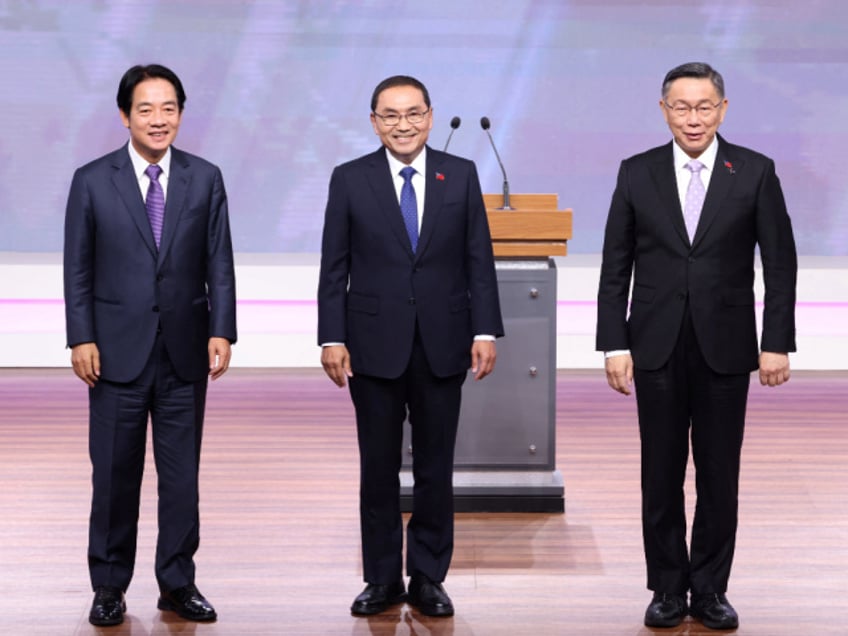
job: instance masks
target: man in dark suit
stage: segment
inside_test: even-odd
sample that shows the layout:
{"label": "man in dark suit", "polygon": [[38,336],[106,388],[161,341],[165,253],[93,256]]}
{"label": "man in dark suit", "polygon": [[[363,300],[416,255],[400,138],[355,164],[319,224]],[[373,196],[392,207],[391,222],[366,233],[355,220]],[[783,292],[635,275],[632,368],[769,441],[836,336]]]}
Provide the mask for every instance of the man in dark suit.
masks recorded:
{"label": "man in dark suit", "polygon": [[76,170],[71,186],[65,220],[64,275],[67,333],[74,372],[89,386],[90,424],[89,437],[93,490],[88,553],[90,575],[95,594],[89,618],[94,625],[121,624],[126,609],[124,595],[133,574],[148,415],[152,422],[153,447],[158,477],[158,534],[155,571],[161,594],[157,606],[190,620],[215,621],[215,610],[196,588],[194,556],[199,544],[198,474],[207,378],[217,379],[227,370],[236,336],[234,273],[226,194],[218,167],[173,147],[186,97],[179,78],[166,67],[152,65],[131,67],[120,81],[117,99],[121,118],[130,135],[129,144]]}
{"label": "man in dark suit", "polygon": [[[757,369],[763,385],[776,386],[790,379],[788,352],[795,351],[794,303],[797,266],[793,232],[773,162],[759,153],[728,143],[716,133],[727,109],[722,76],[706,64],[690,63],[671,70],[664,80],[660,105],[674,141],[628,159],[621,164],[606,226],[598,299],[597,349],[606,352],[606,375],[611,388],[628,395],[635,382],[641,442],[643,523],[648,588],[655,592],[645,614],[645,625],[665,628],[679,624],[688,612],[712,629],[736,628],[739,618],[725,596],[734,551],[737,522],[739,466],[750,372]],[[697,501],[689,551],[687,547],[683,486],[688,458],[690,433],[695,466]],[[761,343],[757,343],[754,290],[754,254],[759,245],[765,290]],[[691,592],[691,607],[687,607],[686,593]]]}
{"label": "man in dark suit", "polygon": [[[384,147],[336,168],[331,177],[324,227],[318,300],[319,312],[318,342],[322,345],[322,364],[329,377],[341,388],[348,382],[355,409],[360,453],[360,510],[365,589],[353,602],[351,613],[365,615],[378,613],[406,599],[427,616],[451,616],[455,610],[442,585],[453,551],[452,471],[462,385],[469,367],[478,381],[493,371],[496,355],[494,339],[503,333],[492,249],[486,214],[474,163],[425,146],[433,121],[429,95],[422,82],[407,76],[393,76],[380,83],[372,94],[371,122]],[[403,528],[399,502],[402,426],[408,412],[412,433],[413,461],[413,512],[407,528],[407,572],[410,577],[408,598],[402,575]]]}

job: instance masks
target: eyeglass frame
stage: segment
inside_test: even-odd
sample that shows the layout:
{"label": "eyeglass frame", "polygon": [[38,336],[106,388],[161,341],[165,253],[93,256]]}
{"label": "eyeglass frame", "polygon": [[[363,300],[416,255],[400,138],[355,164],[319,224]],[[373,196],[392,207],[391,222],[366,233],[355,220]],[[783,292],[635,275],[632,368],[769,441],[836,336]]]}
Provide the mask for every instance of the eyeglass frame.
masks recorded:
{"label": "eyeglass frame", "polygon": [[[663,104],[670,112],[673,116],[679,119],[683,119],[693,111],[701,119],[708,119],[718,112],[725,101],[722,99],[715,103],[705,100],[693,106],[683,102],[679,102],[679,105],[687,107],[684,113],[681,107],[678,111],[676,106],[673,106],[663,99]],[[702,113],[697,110],[705,105],[709,105],[711,109],[708,113]]]}
{"label": "eyeglass frame", "polygon": [[[391,113],[387,115],[382,115],[372,111],[372,115],[380,119],[382,124],[388,127],[394,127],[400,124],[404,118],[409,124],[414,126],[423,123],[425,120],[427,115],[431,112],[431,108],[428,108],[422,112],[414,111],[405,114]],[[397,118],[397,122],[393,123],[387,123],[386,118]],[[410,116],[414,117],[417,115],[421,117],[420,121],[411,121]]]}

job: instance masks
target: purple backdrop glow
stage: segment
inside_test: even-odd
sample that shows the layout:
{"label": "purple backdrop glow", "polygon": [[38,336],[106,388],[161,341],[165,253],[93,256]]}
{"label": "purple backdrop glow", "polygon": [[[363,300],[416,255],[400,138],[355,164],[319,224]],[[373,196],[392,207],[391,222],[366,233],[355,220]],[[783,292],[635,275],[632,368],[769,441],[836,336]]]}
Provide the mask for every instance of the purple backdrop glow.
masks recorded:
{"label": "purple backdrop glow", "polygon": [[240,252],[318,252],[327,184],[333,166],[377,147],[368,119],[370,94],[376,82],[395,72],[416,75],[430,88],[435,118],[430,144],[443,147],[452,115],[463,119],[451,142],[451,151],[477,161],[484,191],[499,192],[503,178],[478,120],[487,115],[514,192],[557,192],[562,206],[576,210],[572,253],[600,252],[604,219],[620,159],[670,139],[658,106],[660,80],[668,69],[684,61],[707,60],[725,75],[730,108],[721,132],[733,142],[753,147],[776,159],[802,254],[841,255],[848,253],[848,182],[842,162],[848,142],[848,4],[840,0],[777,1],[559,0],[490,2],[276,1],[112,2],[107,1],[0,2],[0,62],[7,89],[0,94],[0,251],[60,252],[65,198],[74,168],[126,142],[114,99],[119,77],[131,64],[157,62],[173,67],[185,84],[188,100],[177,145],[221,165],[230,197],[235,249]]}

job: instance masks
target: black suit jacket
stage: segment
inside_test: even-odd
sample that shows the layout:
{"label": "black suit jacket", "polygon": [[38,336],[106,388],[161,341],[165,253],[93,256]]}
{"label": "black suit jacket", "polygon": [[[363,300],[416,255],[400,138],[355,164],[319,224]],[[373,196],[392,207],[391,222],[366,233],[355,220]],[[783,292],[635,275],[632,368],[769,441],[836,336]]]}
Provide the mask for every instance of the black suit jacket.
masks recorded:
{"label": "black suit jacket", "polygon": [[772,160],[756,152],[730,144],[719,136],[718,154],[697,230],[691,245],[688,238],[677,191],[671,143],[622,161],[606,225],[598,299],[597,348],[602,351],[630,349],[636,366],[648,370],[660,368],[673,351],[687,301],[699,344],[708,365],[718,373],[746,373],[758,368],[758,348],[753,284],[755,247],[760,246],[765,290],[761,351],[795,352],[794,310],[797,263],[792,227]]}
{"label": "black suit jacket", "polygon": [[91,341],[99,347],[102,379],[126,383],[136,378],[148,360],[158,328],[177,373],[186,381],[199,381],[208,375],[207,339],[216,336],[236,341],[234,272],[226,195],[220,170],[209,162],[171,147],[172,154],[161,244],[157,250],[136,175],[126,145],[78,169],[74,175],[67,205],[65,225],[64,278],[68,346]]}
{"label": "black suit jacket", "polygon": [[318,342],[345,342],[350,353],[353,372],[392,379],[401,375],[409,360],[417,321],[421,341],[433,374],[443,377],[465,372],[470,364],[470,350],[474,334],[501,336],[503,332],[489,228],[476,170],[472,161],[427,148],[425,206],[417,251],[413,255],[389,169],[384,147],[375,152],[336,167],[331,177],[324,227],[318,296],[319,306]]}

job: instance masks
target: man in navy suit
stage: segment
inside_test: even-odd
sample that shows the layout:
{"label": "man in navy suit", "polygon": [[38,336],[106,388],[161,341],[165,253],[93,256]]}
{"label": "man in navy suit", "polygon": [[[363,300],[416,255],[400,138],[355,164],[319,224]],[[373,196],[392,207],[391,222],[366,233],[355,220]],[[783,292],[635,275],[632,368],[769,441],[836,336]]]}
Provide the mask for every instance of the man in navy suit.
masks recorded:
{"label": "man in navy suit", "polygon": [[[336,167],[331,178],[325,218],[318,297],[321,358],[326,373],[341,388],[348,382],[355,409],[360,456],[360,510],[365,589],[352,603],[352,614],[376,614],[406,599],[426,615],[451,616],[455,610],[442,585],[453,551],[452,471],[462,385],[469,367],[478,381],[493,371],[496,357],[495,338],[503,334],[492,248],[486,213],[474,163],[425,146],[433,121],[429,95],[423,84],[410,76],[393,76],[380,83],[373,92],[370,121],[383,146],[375,152]],[[403,528],[399,500],[402,428],[407,412],[411,423],[413,455],[413,512],[407,528],[407,572],[410,577],[408,598],[402,575]]]}
{"label": "man in navy suit", "polygon": [[[797,262],[792,228],[772,159],[727,142],[716,133],[728,107],[721,75],[705,63],[689,63],[670,70],[663,83],[660,106],[674,141],[622,161],[606,225],[598,299],[597,349],[606,352],[606,373],[610,387],[628,396],[635,382],[641,444],[643,533],[649,588],[655,592],[644,617],[646,626],[675,627],[689,613],[713,629],[730,629],[738,626],[738,616],[725,596],[734,552],[737,523],[739,467],[750,373],[758,369],[761,384],[777,387],[790,377],[788,352],[796,351],[794,311]],[[683,487],[688,459],[690,434],[695,466],[697,501],[688,551]],[[765,290],[761,342],[757,341],[754,290],[754,256],[759,246]]]}
{"label": "man in navy suit", "polygon": [[196,588],[194,556],[199,544],[198,475],[207,380],[220,378],[229,366],[232,345],[236,340],[234,269],[226,195],[219,168],[173,147],[185,101],[183,86],[174,72],[160,65],[133,66],[121,78],[117,98],[121,118],[130,135],[129,144],[78,169],[72,180],[65,219],[64,275],[67,333],[74,373],[89,386],[90,423],[89,438],[93,488],[88,554],[91,583],[95,593],[89,619],[95,625],[121,624],[126,610],[124,595],[133,574],[148,415],[152,423],[153,446],[158,477],[158,535],[155,570],[161,593],[157,607],[196,622],[216,620],[215,610]]}

